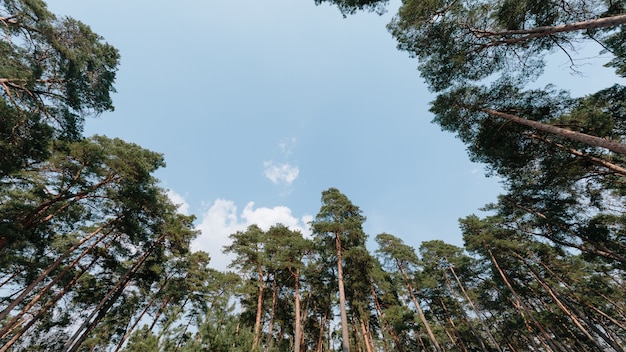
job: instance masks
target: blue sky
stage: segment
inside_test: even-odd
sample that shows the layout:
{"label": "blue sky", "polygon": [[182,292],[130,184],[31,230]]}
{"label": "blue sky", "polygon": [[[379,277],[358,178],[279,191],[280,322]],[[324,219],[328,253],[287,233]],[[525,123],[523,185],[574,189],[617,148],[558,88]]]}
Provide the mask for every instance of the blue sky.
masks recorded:
{"label": "blue sky", "polygon": [[[156,0],[66,0],[49,2],[49,8],[58,15],[80,19],[121,51],[121,61],[114,98],[115,111],[87,121],[85,135],[100,134],[117,137],[164,154],[168,165],[156,175],[185,212],[196,215],[198,228],[203,232],[193,246],[210,252],[215,267],[224,269],[228,261],[220,252],[229,234],[255,223],[266,228],[278,221],[308,234],[308,222],[319,211],[321,191],[335,186],[360,207],[367,219],[364,228],[372,240],[380,232],[392,233],[416,248],[424,240],[439,239],[462,246],[457,219],[475,213],[502,192],[497,180],[485,177],[483,166],[470,162],[460,141],[432,124],[427,104],[433,99],[416,71],[417,62],[395,48],[395,42],[385,27],[400,4],[393,0],[386,15],[363,13],[344,19],[335,7],[314,5],[314,0],[185,0],[176,2]],[[572,77],[560,61],[550,71],[571,80],[585,79],[585,88],[593,77],[600,86],[606,83],[596,75]]]}

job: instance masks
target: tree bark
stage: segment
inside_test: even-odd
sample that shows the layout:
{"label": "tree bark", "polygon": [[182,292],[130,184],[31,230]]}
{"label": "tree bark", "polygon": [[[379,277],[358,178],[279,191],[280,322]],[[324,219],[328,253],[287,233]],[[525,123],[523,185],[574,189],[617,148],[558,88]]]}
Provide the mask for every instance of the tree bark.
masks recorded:
{"label": "tree bark", "polygon": [[402,275],[408,290],[411,298],[418,312],[421,321],[424,326],[431,341],[437,352],[442,352],[442,350],[436,339],[420,305],[414,294],[413,289],[408,276],[405,271],[401,263],[396,259],[396,263],[400,272]]}
{"label": "tree bark", "polygon": [[297,269],[295,273],[292,272],[295,281],[294,288],[294,298],[295,314],[294,325],[295,323],[294,330],[294,352],[300,352],[302,342],[301,319],[300,304],[299,281],[300,269]]}
{"label": "tree bark", "polygon": [[484,108],[480,110],[492,116],[503,118],[510,121],[548,133],[572,140],[590,145],[607,149],[620,154],[626,155],[626,144],[582,133],[547,124],[532,120],[529,120],[515,115],[502,112],[487,108]]}
{"label": "tree bark", "polygon": [[495,339],[491,333],[488,326],[487,327],[482,317],[483,315],[481,311],[480,313],[469,296],[463,285],[461,283],[453,267],[449,265],[449,268],[452,273],[464,296],[476,314],[485,332],[488,336],[490,340],[494,345],[498,352],[503,352],[499,344]]}
{"label": "tree bark", "polygon": [[268,352],[270,351],[273,340],[273,326],[274,322],[275,312],[277,297],[276,274],[275,272],[273,275],[272,301],[271,305],[270,320],[268,328],[268,336],[265,351]]}
{"label": "tree bark", "polygon": [[511,30],[492,32],[485,31],[480,33],[482,37],[503,36],[524,35],[528,36],[530,35],[539,36],[552,35],[557,33],[577,31],[578,30],[586,30],[618,26],[626,23],[626,15],[615,15],[617,16],[606,17],[555,26],[543,26],[529,29]]}
{"label": "tree bark", "polygon": [[261,326],[261,322],[263,303],[263,295],[265,284],[264,286],[263,273],[261,266],[259,264],[258,269],[258,294],[257,301],[256,316],[254,330],[254,337],[253,341],[252,350],[256,349],[259,343]]}
{"label": "tree bark", "polygon": [[[111,230],[102,236],[85,250],[75,259],[49,282],[43,289],[39,290],[33,299],[17,314],[0,330],[0,337],[4,337],[5,335],[18,321],[25,314],[65,275],[86,255],[90,252],[105,238],[113,231]],[[75,249],[81,244],[92,238],[95,233],[93,233],[80,243],[73,247]],[[58,268],[60,258],[51,265]],[[43,273],[36,279],[40,281],[40,278],[44,275]]]}
{"label": "tree bark", "polygon": [[337,253],[337,270],[338,285],[340,305],[340,311],[342,327],[342,352],[350,352],[348,322],[347,318],[346,303],[343,272],[342,255],[341,240],[340,242],[339,234],[335,234],[335,241]]}
{"label": "tree bark", "polygon": [[0,321],[4,320],[11,311],[14,308],[21,302],[22,302],[27,295],[42,281],[55,269],[75,250],[90,239],[92,238],[102,231],[106,225],[108,225],[111,223],[107,223],[91,233],[83,239],[71,247],[67,250],[23,290],[21,294],[10,303],[0,314]]}
{"label": "tree bark", "polygon": [[[477,342],[483,352],[487,352],[487,349],[481,337],[477,332],[470,320],[464,308],[462,307],[461,302],[456,291],[453,287],[445,268],[442,271],[447,285],[455,301],[458,305],[464,319]],[[453,320],[449,317],[450,322],[458,333],[458,330],[455,325]],[[463,291],[465,291],[459,281],[457,281]],[[445,306],[445,302],[442,300],[441,304]],[[478,316],[478,318],[482,324],[482,319]],[[466,349],[462,340],[460,339],[463,344],[463,348]],[[472,308],[474,306],[471,304]],[[449,267],[452,269],[452,266]]]}
{"label": "tree bark", "polygon": [[570,148],[559,143],[556,143],[547,138],[545,138],[533,133],[529,133],[528,136],[533,139],[541,141],[548,144],[553,145],[571,154],[582,158],[587,160],[596,165],[604,167],[616,173],[621,175],[626,176],[626,169],[600,158],[589,155],[572,148]]}
{"label": "tree bark", "polygon": [[120,340],[120,341],[113,352],[117,352],[121,349],[125,342],[131,334],[152,305],[153,305],[156,300],[158,296],[163,290],[166,286],[172,276],[172,274],[165,279],[164,283],[160,286],[158,291],[153,295],[151,299],[146,305],[142,311],[138,316],[133,324],[127,330],[124,335]]}
{"label": "tree bark", "polygon": [[503,270],[502,270],[491,249],[485,244],[485,246],[495,267],[508,288],[511,292],[515,299],[514,306],[517,308],[525,323],[528,331],[530,333],[529,340],[533,346],[534,350],[539,350],[534,339],[534,334],[532,334],[532,329],[531,324],[537,327],[546,338],[545,342],[540,340],[548,350],[554,351],[558,350],[552,343],[552,339],[542,326],[536,322],[530,311],[515,289],[513,287]]}
{"label": "tree bark", "polygon": [[72,352],[76,350],[82,342],[87,336],[86,335],[96,326],[91,322],[95,315],[97,317],[93,322],[98,322],[101,317],[113,303],[113,298],[117,298],[130,282],[133,276],[141,267],[146,259],[147,259],[157,245],[167,236],[163,234],[155,241],[153,246],[143,254],[135,264],[131,268],[127,270],[114,287],[105,295],[97,306],[90,315],[77,330],[74,334],[66,343],[63,350]]}
{"label": "tree bark", "polygon": [[[80,278],[87,271],[97,262],[98,258],[96,257],[68,282],[60,292],[59,292],[40,309],[25,326],[0,348],[0,352],[5,352],[27,331],[60,299],[67,293]],[[118,236],[115,236],[104,248],[108,248]],[[7,331],[7,333],[3,334],[0,338],[1,339],[5,338],[11,331]]]}

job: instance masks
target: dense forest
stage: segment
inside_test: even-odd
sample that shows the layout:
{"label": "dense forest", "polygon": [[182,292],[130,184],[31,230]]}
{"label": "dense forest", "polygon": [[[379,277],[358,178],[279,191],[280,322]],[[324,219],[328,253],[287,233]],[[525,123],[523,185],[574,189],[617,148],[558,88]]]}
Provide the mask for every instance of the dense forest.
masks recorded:
{"label": "dense forest", "polygon": [[[421,76],[435,95],[430,107],[437,124],[464,142],[471,159],[486,164],[489,173],[501,177],[505,191],[494,203],[485,205],[486,217],[471,215],[459,220],[465,247],[458,247],[438,240],[423,242],[416,250],[389,232],[374,235],[376,250],[367,249],[366,214],[336,187],[321,191],[321,206],[311,225],[312,237],[277,223],[266,231],[255,225],[232,234],[224,251],[234,256],[229,272],[212,269],[208,253],[191,251],[190,243],[197,235],[193,217],[180,214],[153,173],[165,165],[163,156],[131,143],[102,136],[83,136],[84,119],[114,109],[111,97],[120,58],[118,51],[81,21],[51,13],[41,0],[0,0],[0,237],[0,352],[9,351],[494,351],[626,351],[626,87],[617,84],[581,98],[552,86],[537,88],[531,84],[542,75],[546,56],[556,52],[567,54],[575,71],[577,49],[592,45],[611,59],[597,64],[615,68],[616,78],[626,76],[626,0],[484,0],[405,0],[388,27],[401,49],[416,58]],[[385,12],[385,0],[314,0],[336,6],[346,17],[358,11]]]}

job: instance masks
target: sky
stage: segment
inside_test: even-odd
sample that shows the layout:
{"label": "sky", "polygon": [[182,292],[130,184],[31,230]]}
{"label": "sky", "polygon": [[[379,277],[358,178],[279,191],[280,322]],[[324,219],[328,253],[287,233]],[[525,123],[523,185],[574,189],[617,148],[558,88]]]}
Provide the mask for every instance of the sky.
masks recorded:
{"label": "sky", "polygon": [[[183,213],[195,215],[199,235],[192,248],[210,253],[213,267],[224,270],[231,260],[220,252],[229,235],[254,223],[265,229],[279,222],[309,235],[309,224],[321,207],[321,191],[335,186],[360,208],[367,219],[363,227],[369,237],[368,248],[375,251],[374,237],[381,232],[391,233],[417,249],[422,241],[438,239],[462,247],[458,218],[481,213],[480,208],[495,199],[503,191],[496,177],[486,177],[483,165],[471,163],[460,140],[431,123],[428,103],[434,98],[418,75],[416,60],[397,50],[395,41],[385,27],[399,7],[399,1],[391,1],[387,14],[361,13],[344,18],[337,9],[328,5],[315,6],[313,0],[181,0],[177,2],[157,0],[65,0],[48,2],[49,9],[59,16],[70,16],[85,23],[121,52],[121,60],[113,97],[115,110],[86,121],[85,136],[97,134],[122,139],[163,154],[168,166],[155,173]],[[571,75],[566,61],[561,56],[548,69],[547,80],[561,79],[577,92],[609,84],[599,72]]]}

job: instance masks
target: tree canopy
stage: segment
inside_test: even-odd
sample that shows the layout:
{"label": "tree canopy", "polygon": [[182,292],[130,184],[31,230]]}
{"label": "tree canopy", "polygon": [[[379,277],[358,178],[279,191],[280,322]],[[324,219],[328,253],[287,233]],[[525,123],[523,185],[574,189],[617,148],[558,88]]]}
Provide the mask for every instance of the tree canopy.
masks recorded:
{"label": "tree canopy", "polygon": [[[388,28],[404,51],[417,58],[419,71],[435,96],[431,106],[435,122],[466,144],[470,158],[486,165],[488,172],[501,177],[506,192],[485,207],[486,216],[469,215],[459,220],[464,248],[436,240],[422,242],[417,250],[395,235],[382,233],[375,235],[376,251],[369,250],[364,212],[336,187],[322,191],[319,211],[311,224],[311,237],[278,223],[266,229],[254,224],[233,233],[223,251],[233,255],[230,271],[213,270],[208,253],[190,249],[196,235],[193,216],[180,214],[153,173],[165,165],[164,156],[120,139],[82,135],[83,118],[114,109],[111,98],[119,57],[117,50],[79,21],[53,15],[40,0],[0,0],[0,21],[5,35],[0,39],[0,339],[0,352],[9,351],[349,351],[623,351],[626,347],[626,243],[623,235],[626,228],[626,156],[624,114],[626,87],[611,82],[601,90],[578,98],[554,86],[535,88],[532,81],[541,75],[547,55],[566,54],[576,70],[574,55],[579,47],[597,43],[618,77],[626,74],[624,27],[626,20],[624,1],[404,1]],[[388,1],[315,0],[335,4],[344,16],[363,10],[383,13]]]}

